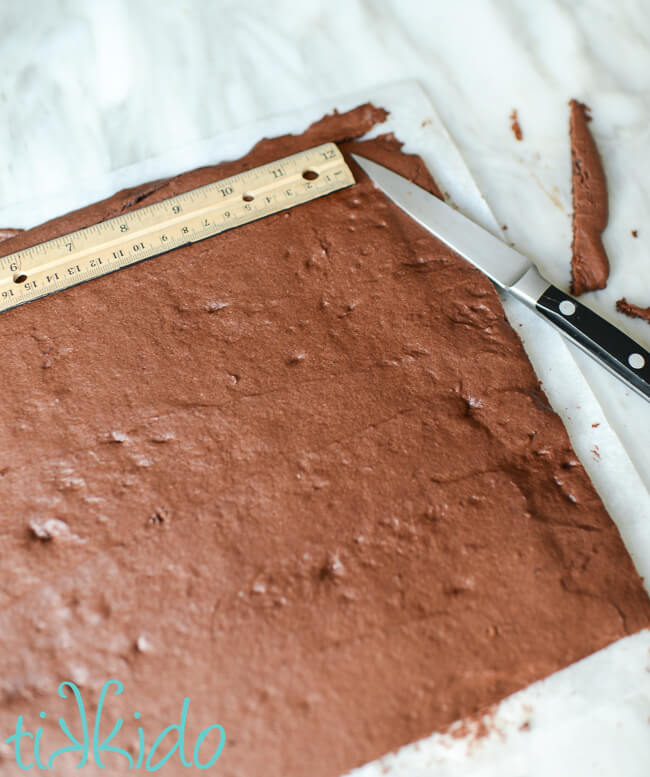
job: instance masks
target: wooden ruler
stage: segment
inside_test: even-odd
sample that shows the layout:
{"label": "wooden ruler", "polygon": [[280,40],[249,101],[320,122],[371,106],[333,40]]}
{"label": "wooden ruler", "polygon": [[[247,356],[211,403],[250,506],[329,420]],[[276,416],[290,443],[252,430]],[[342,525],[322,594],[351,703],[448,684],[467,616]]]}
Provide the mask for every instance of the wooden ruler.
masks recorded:
{"label": "wooden ruler", "polygon": [[352,185],[355,181],[338,147],[332,143],[327,143],[156,203],[0,258],[0,312],[96,278],[188,244],[193,243]]}

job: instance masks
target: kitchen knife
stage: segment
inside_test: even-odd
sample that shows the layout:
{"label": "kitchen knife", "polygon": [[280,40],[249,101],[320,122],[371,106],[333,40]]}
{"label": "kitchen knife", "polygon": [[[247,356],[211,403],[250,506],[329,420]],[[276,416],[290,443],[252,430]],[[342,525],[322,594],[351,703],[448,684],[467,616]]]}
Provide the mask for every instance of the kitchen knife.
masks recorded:
{"label": "kitchen knife", "polygon": [[368,159],[352,154],[353,159],[390,199],[426,229],[485,274],[499,287],[511,293],[545,319],[554,325],[567,337],[644,398],[650,402],[650,353],[638,343],[573,297],[551,284],[541,276],[531,261],[433,195],[403,177]]}

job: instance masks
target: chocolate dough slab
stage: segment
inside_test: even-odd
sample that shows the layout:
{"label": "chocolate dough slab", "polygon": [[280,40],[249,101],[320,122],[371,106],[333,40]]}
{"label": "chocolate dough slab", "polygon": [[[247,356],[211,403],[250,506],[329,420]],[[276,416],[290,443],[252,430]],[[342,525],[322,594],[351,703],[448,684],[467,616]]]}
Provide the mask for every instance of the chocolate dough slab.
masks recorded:
{"label": "chocolate dough slab", "polygon": [[[136,710],[149,745],[163,727],[178,721],[183,697],[191,697],[187,742],[208,724],[223,723],[229,740],[214,773],[242,777],[333,777],[474,712],[650,623],[650,603],[623,544],[546,398],[489,281],[392,206],[355,167],[355,187],[0,315],[2,402],[0,406],[0,732],[12,733],[19,714],[31,729],[44,725],[43,752],[58,746],[55,719],[73,705],[55,698],[59,682],[75,680],[91,710],[105,680],[120,680],[126,690],[107,704],[106,734],[118,713],[127,720],[113,744],[136,749]],[[363,153],[438,192],[420,159],[403,154],[392,136],[352,143],[386,115],[364,105],[348,114],[328,116],[301,135],[261,141],[245,158],[131,190],[12,238],[7,252],[326,141]],[[112,774],[127,774],[124,756],[105,756]]]}
{"label": "chocolate dough slab", "polygon": [[601,236],[608,223],[608,196],[606,180],[599,153],[588,126],[591,119],[588,106],[576,100],[570,100],[570,135],[572,164],[573,230],[571,269],[571,294],[580,295],[586,292],[605,288],[609,274],[609,261],[603,245]]}

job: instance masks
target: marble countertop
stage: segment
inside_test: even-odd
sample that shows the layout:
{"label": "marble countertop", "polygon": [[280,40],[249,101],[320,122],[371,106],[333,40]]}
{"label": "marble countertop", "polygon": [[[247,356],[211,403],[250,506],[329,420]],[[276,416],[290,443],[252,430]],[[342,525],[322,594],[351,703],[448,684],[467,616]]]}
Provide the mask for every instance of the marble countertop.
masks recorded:
{"label": "marble countertop", "polygon": [[[295,111],[315,103],[336,105],[342,93],[376,94],[378,84],[416,78],[432,101],[507,238],[536,261],[553,283],[568,288],[571,230],[570,159],[568,141],[568,100],[574,96],[592,106],[594,135],[601,150],[610,187],[611,222],[604,239],[613,266],[609,288],[585,297],[585,302],[650,348],[650,326],[615,313],[614,302],[619,296],[650,306],[650,229],[644,216],[650,208],[650,5],[644,0],[574,2],[511,0],[463,0],[459,2],[318,0],[233,3],[105,0],[96,2],[35,0],[24,4],[4,4],[0,11],[3,75],[0,88],[5,120],[0,125],[0,212],[14,220],[1,226],[29,226],[29,202],[80,189],[108,173],[277,114]],[[646,775],[650,766],[648,638],[640,634],[566,670],[502,705],[500,725],[505,734],[471,747],[434,738],[381,764],[365,767],[369,776],[387,767],[393,775],[537,775],[563,772],[569,761],[573,777],[600,774]],[[541,379],[552,388],[571,433],[580,439],[582,460],[591,445],[600,444],[601,458],[589,467],[602,467],[609,482],[616,482],[621,455],[634,474],[635,505],[648,505],[650,406],[584,357],[566,352],[554,364],[535,362]],[[650,537],[641,514],[632,517],[626,540],[636,560],[650,557]],[[534,705],[538,732],[519,733],[524,708]],[[524,316],[521,330],[528,348],[535,350],[536,326]],[[524,137],[516,141],[508,118],[516,108]],[[574,357],[571,385],[563,385],[562,364]],[[604,437],[590,424],[601,422],[615,437]],[[601,487],[612,505],[617,501],[615,487]],[[607,442],[615,439],[617,453],[608,457]]]}

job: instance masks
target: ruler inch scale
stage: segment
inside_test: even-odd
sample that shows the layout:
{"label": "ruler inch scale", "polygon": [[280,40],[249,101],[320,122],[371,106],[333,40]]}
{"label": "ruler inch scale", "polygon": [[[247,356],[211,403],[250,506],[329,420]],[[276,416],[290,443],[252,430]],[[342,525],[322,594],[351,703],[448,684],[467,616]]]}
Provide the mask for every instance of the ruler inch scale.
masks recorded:
{"label": "ruler inch scale", "polygon": [[327,143],[205,185],[21,250],[0,258],[0,313],[163,254],[351,186],[355,180],[341,152],[334,143]]}

